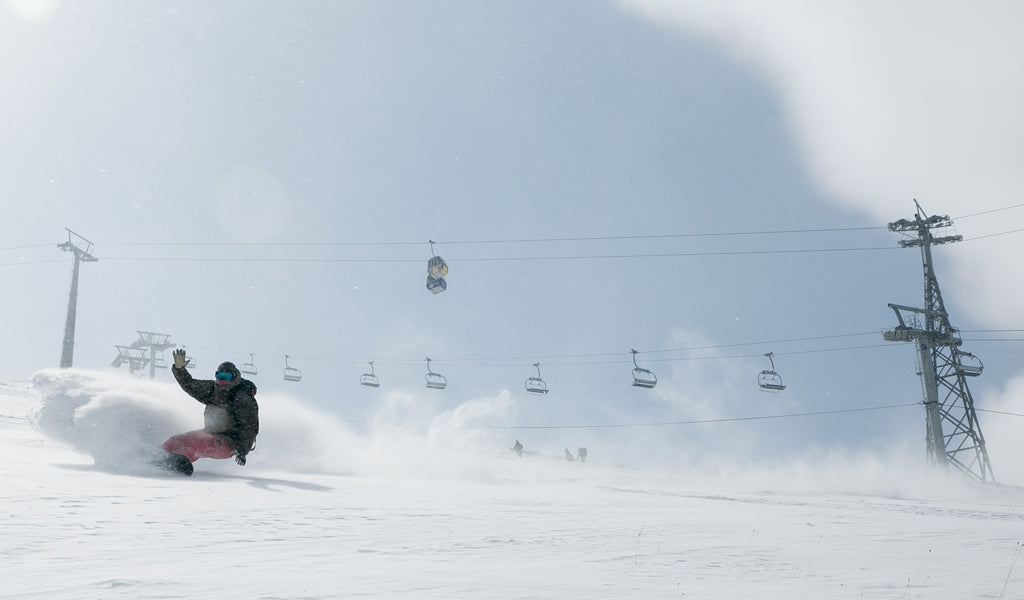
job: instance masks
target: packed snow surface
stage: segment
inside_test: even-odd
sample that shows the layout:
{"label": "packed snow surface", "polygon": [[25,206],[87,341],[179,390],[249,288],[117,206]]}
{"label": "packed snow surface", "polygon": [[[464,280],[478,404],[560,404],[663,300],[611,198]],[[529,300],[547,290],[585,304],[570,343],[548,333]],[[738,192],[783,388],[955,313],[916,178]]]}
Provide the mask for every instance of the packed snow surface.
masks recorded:
{"label": "packed snow surface", "polygon": [[884,460],[841,460],[670,472],[627,469],[593,457],[586,464],[528,452],[520,458],[505,448],[487,447],[451,418],[431,423],[445,435],[379,424],[357,435],[340,422],[287,398],[261,397],[263,431],[247,466],[201,458],[192,478],[162,473],[147,464],[167,435],[201,426],[201,408],[173,386],[100,372],[44,370],[27,382],[0,383],[0,509],[3,525],[0,547],[1,598],[409,598],[750,599],[835,598],[947,599],[1024,597],[1024,568],[1017,568],[1024,538],[1024,489],[972,485],[955,478],[887,468]]}

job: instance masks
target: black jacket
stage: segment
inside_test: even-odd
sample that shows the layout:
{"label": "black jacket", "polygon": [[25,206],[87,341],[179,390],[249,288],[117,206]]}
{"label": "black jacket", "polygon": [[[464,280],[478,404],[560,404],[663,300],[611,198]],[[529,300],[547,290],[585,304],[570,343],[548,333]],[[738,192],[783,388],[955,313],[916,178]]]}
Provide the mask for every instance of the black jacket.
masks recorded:
{"label": "black jacket", "polygon": [[204,428],[207,432],[225,437],[237,453],[244,456],[252,449],[259,430],[258,406],[255,396],[257,389],[254,383],[241,377],[236,368],[235,377],[226,385],[219,385],[213,380],[198,380],[193,378],[186,368],[172,367],[172,372],[182,389],[192,397],[205,405],[204,416]]}

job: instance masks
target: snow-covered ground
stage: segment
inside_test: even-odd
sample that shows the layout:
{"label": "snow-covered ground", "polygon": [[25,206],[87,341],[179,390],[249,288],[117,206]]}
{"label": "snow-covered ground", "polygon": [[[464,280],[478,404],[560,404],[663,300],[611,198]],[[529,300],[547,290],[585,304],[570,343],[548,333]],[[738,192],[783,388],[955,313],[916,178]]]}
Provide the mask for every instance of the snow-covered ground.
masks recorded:
{"label": "snow-covered ground", "polygon": [[1014,568],[1024,548],[1024,490],[911,475],[895,466],[836,461],[811,467],[717,469],[714,473],[648,472],[592,461],[582,463],[536,454],[519,457],[504,449],[485,450],[470,431],[462,435],[449,420],[444,437],[396,431],[390,436],[352,432],[343,424],[287,398],[261,397],[262,434],[248,465],[200,459],[192,479],[157,473],[146,467],[144,456],[170,433],[198,427],[202,412],[173,386],[99,372],[45,370],[26,382],[0,383],[0,582],[1,598],[354,598],[746,599],[837,598],[1024,598],[1024,566]]}

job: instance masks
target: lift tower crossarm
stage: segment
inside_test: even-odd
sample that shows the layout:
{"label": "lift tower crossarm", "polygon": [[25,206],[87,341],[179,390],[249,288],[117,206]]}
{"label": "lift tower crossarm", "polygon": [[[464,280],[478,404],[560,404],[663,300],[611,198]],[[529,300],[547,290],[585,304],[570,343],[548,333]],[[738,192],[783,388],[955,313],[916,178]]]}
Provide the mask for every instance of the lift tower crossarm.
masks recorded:
{"label": "lift tower crossarm", "polygon": [[888,224],[888,229],[893,232],[900,233],[914,232],[919,234],[918,238],[899,241],[901,248],[921,246],[925,244],[934,245],[959,242],[964,238],[960,235],[937,237],[932,236],[930,230],[938,228],[951,227],[953,223],[948,215],[942,216],[938,215],[926,216],[919,203],[915,200],[917,212],[913,221],[906,219],[901,219]]}

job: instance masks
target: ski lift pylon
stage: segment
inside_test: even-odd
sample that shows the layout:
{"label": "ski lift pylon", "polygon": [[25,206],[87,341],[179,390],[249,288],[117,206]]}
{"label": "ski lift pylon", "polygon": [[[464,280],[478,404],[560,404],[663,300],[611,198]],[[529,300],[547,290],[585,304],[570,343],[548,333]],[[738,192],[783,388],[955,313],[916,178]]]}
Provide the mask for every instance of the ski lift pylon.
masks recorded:
{"label": "ski lift pylon", "polygon": [[283,378],[287,381],[300,381],[302,377],[302,374],[300,370],[289,365],[289,355],[285,354],[285,367],[283,370]]}
{"label": "ski lift pylon", "polygon": [[426,383],[426,387],[430,389],[436,389],[440,390],[446,388],[447,382],[446,378],[442,375],[431,370],[430,365],[431,360],[428,356],[426,359],[427,365],[427,372],[425,376]]}
{"label": "ski lift pylon", "polygon": [[549,390],[546,382],[542,379],[539,366],[539,362],[533,365],[537,370],[537,377],[529,377],[525,382],[525,388],[528,393],[537,394],[547,394]]}
{"label": "ski lift pylon", "polygon": [[241,373],[249,375],[258,375],[258,370],[254,362],[254,355],[251,353],[249,353],[250,358],[249,361],[243,363],[240,369]]}
{"label": "ski lift pylon", "polygon": [[362,374],[360,378],[360,386],[368,388],[378,388],[380,384],[379,380],[374,372],[374,361],[369,361],[370,368],[370,372]]}
{"label": "ski lift pylon", "polygon": [[773,352],[769,352],[763,355],[769,359],[771,364],[771,369],[762,370],[758,377],[758,384],[762,391],[771,392],[778,392],[784,390],[786,386],[783,384],[781,376],[775,370],[773,356]]}
{"label": "ski lift pylon", "polygon": [[647,369],[641,368],[637,365],[636,357],[638,353],[635,349],[631,349],[635,368],[632,370],[633,380],[632,386],[649,389],[656,387],[657,382],[657,377],[653,372]]}

